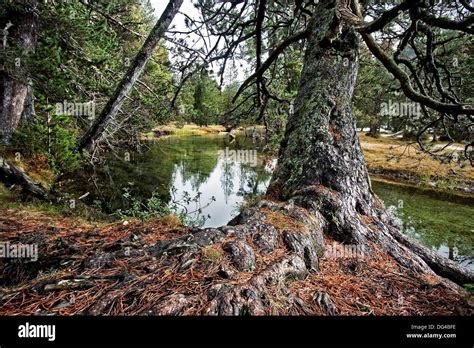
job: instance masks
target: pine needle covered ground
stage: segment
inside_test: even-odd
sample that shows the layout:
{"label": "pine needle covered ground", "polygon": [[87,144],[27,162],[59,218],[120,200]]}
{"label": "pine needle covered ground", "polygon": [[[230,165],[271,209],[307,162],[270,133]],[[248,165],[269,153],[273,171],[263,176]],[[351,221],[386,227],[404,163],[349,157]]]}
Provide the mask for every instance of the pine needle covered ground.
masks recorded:
{"label": "pine needle covered ground", "polygon": [[[256,253],[256,268],[252,271],[240,271],[232,265],[222,246],[233,237],[227,237],[217,243],[208,245],[186,254],[187,260],[182,260],[179,248],[158,257],[149,252],[157,242],[185,236],[196,231],[182,226],[172,217],[149,223],[130,222],[96,226],[40,213],[32,216],[28,213],[0,208],[0,228],[1,242],[38,244],[39,258],[37,262],[6,259],[0,259],[0,315],[80,315],[198,315],[207,314],[213,288],[227,284],[246,284],[248,280],[288,252],[281,240],[273,251],[265,254]],[[310,273],[303,279],[287,279],[267,287],[268,309],[259,314],[279,315],[472,315],[472,299],[467,292],[448,286],[437,277],[421,277],[401,266],[385,253],[375,248],[370,256],[362,259],[323,257],[319,273]],[[281,220],[271,213],[266,221],[278,229],[299,225],[287,219],[282,227]],[[325,245],[333,245],[333,241],[326,238]]]}

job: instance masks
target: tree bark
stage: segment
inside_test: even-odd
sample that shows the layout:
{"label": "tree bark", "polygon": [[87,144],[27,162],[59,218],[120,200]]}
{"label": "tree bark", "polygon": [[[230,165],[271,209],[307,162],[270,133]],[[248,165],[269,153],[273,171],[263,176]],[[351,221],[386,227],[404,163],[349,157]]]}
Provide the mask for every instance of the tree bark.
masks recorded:
{"label": "tree bark", "polygon": [[130,68],[120,83],[112,96],[88,132],[83,137],[80,141],[78,147],[79,151],[86,150],[92,152],[96,142],[99,141],[111,120],[115,118],[124,100],[132,88],[154,51],[160,40],[164,35],[183,2],[183,0],[170,0],[167,7],[149,35]]}
{"label": "tree bark", "polygon": [[285,136],[280,153],[278,164],[268,191],[271,195],[284,199],[301,195],[308,191],[320,192],[319,196],[324,196],[321,208],[330,210],[332,215],[334,197],[342,204],[336,215],[331,217],[340,227],[342,238],[345,225],[350,226],[354,217],[368,209],[372,205],[373,197],[368,173],[357,134],[351,104],[359,63],[359,38],[350,26],[345,25],[338,17],[336,11],[339,1],[334,0],[318,4],[313,21],[300,84],[299,93],[296,99],[294,112],[289,118]]}
{"label": "tree bark", "polygon": [[36,115],[34,104],[34,94],[33,90],[32,81],[30,78],[27,83],[27,94],[24,103],[23,111],[21,116],[21,120],[30,124],[35,122],[35,113]]}
{"label": "tree bark", "polygon": [[[0,141],[4,144],[9,144],[12,136],[18,125],[24,112],[25,104],[33,100],[29,76],[26,67],[26,59],[30,54],[34,52],[37,40],[38,18],[35,12],[37,5],[37,0],[17,0],[14,5],[7,8],[6,17],[0,21],[1,29],[6,31],[2,33],[2,40],[6,36],[6,46],[0,48],[15,56],[14,71],[8,71],[4,65],[0,73]],[[31,108],[30,105],[25,116],[31,115]]]}
{"label": "tree bark", "polygon": [[370,243],[374,242],[380,245],[402,265],[416,271],[430,274],[437,273],[459,283],[469,282],[474,279],[473,273],[448,260],[435,256],[431,251],[411,241],[400,233],[395,219],[387,213],[383,204],[373,192],[365,161],[357,135],[351,103],[359,64],[359,38],[350,25],[340,16],[339,6],[344,6],[345,0],[328,0],[318,4],[310,27],[311,33],[305,58],[298,95],[296,99],[294,112],[289,118],[284,140],[281,148],[277,167],[267,192],[269,196],[284,200],[291,199],[311,211],[322,215],[327,222],[327,233],[342,243],[363,245],[370,254]]}

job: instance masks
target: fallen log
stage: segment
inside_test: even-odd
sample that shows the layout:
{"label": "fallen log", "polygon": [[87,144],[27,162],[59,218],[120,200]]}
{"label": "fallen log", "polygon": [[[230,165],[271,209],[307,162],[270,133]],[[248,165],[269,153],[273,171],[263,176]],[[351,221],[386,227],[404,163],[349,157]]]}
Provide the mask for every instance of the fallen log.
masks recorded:
{"label": "fallen log", "polygon": [[50,202],[54,201],[53,196],[46,191],[44,187],[40,184],[36,182],[21,169],[13,165],[0,156],[0,182],[4,183],[7,187],[11,187],[17,185],[21,187],[22,191],[29,195],[44,201]]}

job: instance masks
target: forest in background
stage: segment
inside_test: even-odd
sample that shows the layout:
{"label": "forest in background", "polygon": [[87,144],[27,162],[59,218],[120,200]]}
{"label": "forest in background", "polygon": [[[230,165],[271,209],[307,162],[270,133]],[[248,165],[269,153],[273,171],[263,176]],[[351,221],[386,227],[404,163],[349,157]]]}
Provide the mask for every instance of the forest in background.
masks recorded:
{"label": "forest in background", "polygon": [[[85,1],[55,1],[40,6],[41,22],[34,34],[37,44],[34,52],[26,54],[8,38],[8,29],[4,33],[9,46],[2,51],[2,65],[7,73],[29,84],[28,107],[23,113],[20,124],[13,134],[5,134],[5,138],[24,156],[44,156],[48,166],[57,173],[67,171],[80,164],[75,148],[76,139],[90,127],[93,117],[77,110],[75,117],[69,117],[64,107],[58,109],[57,104],[74,108],[73,103],[84,104],[93,103],[95,115],[103,108],[118,82],[123,76],[156,20],[152,6],[146,1],[96,1],[93,5]],[[142,133],[148,132],[156,126],[174,122],[179,125],[194,123],[200,126],[219,124],[229,129],[244,125],[261,124],[265,126],[269,149],[277,151],[282,138],[292,102],[296,95],[303,62],[303,45],[296,45],[282,54],[273,68],[269,92],[279,96],[269,100],[264,109],[253,107],[255,87],[249,89],[235,101],[232,101],[242,82],[237,80],[238,70],[244,59],[250,72],[255,69],[256,55],[253,43],[248,41],[239,58],[233,56],[222,76],[215,70],[218,66],[186,65],[176,57],[174,64],[169,56],[179,57],[186,49],[181,39],[171,37],[160,44],[132,92],[126,99],[119,116],[108,129],[107,146],[112,147],[119,144],[137,148]],[[382,104],[388,100],[395,104],[408,102],[396,80],[362,47],[361,62],[354,99],[354,111],[359,129],[368,128],[367,134],[378,138],[381,129],[402,134],[404,139],[414,141],[426,124],[408,113],[385,111]],[[472,36],[462,35],[454,40],[447,35],[438,57],[444,65],[453,66],[452,86],[462,100],[472,100],[472,77],[473,53]],[[471,133],[463,124],[457,124],[447,133],[447,128],[439,124],[422,135],[443,141],[470,142]],[[8,27],[6,12],[16,5],[19,16],[24,10],[21,4],[5,0],[0,15],[2,28]],[[462,155],[455,157],[461,165],[464,161]],[[193,74],[184,74],[191,69]]]}

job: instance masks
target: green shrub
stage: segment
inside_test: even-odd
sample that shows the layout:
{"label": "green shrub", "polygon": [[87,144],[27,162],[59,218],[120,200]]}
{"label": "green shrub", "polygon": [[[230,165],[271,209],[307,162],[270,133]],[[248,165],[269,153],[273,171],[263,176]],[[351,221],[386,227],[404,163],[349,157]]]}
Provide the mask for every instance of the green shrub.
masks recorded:
{"label": "green shrub", "polygon": [[197,215],[196,217],[191,216],[197,212],[189,212],[185,209],[183,207],[191,202],[197,202],[200,196],[192,197],[186,192],[184,192],[184,196],[181,202],[172,201],[168,204],[162,200],[157,192],[153,192],[151,197],[147,199],[143,199],[132,194],[131,188],[127,187],[123,189],[122,197],[123,201],[123,209],[119,209],[114,212],[115,216],[121,219],[126,219],[130,218],[145,221],[155,219],[159,219],[171,215],[176,216],[182,224],[189,226],[203,226],[206,220],[206,216]]}
{"label": "green shrub", "polygon": [[75,151],[76,145],[77,134],[69,116],[56,114],[53,107],[49,107],[43,116],[38,115],[34,123],[23,123],[16,131],[13,138],[13,145],[23,149],[25,155],[45,155],[48,161],[50,168],[57,174],[74,170],[79,166],[79,154]]}

